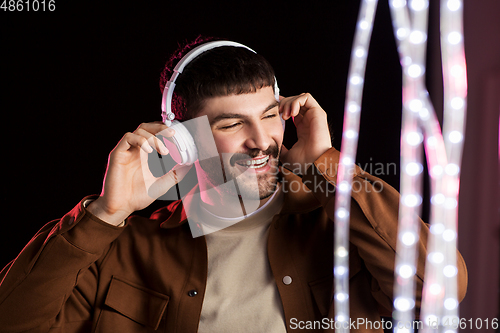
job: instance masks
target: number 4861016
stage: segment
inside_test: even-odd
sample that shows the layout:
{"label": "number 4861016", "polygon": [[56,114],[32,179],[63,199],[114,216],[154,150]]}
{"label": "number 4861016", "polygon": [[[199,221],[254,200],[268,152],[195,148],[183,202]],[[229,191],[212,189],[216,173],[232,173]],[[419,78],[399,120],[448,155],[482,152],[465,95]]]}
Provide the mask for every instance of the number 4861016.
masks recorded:
{"label": "number 4861016", "polygon": [[0,9],[4,11],[18,12],[23,11],[55,11],[56,6],[55,5],[55,0],[5,0],[1,3]]}
{"label": "number 4861016", "polygon": [[474,318],[476,319],[468,318],[470,319],[454,317],[456,318],[444,320],[443,326],[447,327],[451,327],[455,329],[468,329],[473,330],[489,329],[491,328],[496,330],[499,326],[498,318],[488,319]]}

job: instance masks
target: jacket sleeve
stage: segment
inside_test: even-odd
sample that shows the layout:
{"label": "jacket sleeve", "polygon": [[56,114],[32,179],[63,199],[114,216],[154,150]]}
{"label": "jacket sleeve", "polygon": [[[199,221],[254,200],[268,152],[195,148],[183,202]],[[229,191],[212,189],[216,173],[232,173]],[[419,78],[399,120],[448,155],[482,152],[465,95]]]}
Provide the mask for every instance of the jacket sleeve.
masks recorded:
{"label": "jacket sleeve", "polygon": [[[103,254],[110,245],[122,232],[123,228],[113,226],[100,220],[91,214],[84,208],[83,203],[87,197],[61,219],[53,221],[45,225],[32,239],[25,247],[19,255],[0,272],[0,321],[2,328],[2,332],[47,332],[63,316],[72,316],[76,320],[90,319],[93,302],[91,291],[97,283],[95,267],[91,267]],[[68,313],[68,306],[73,309],[72,313]]]}
{"label": "jacket sleeve", "polygon": [[[398,192],[388,184],[380,179],[365,172],[356,166],[353,181],[350,227],[350,242],[357,247],[359,255],[363,260],[372,277],[371,286],[372,294],[379,304],[388,311],[387,316],[392,312],[394,280],[394,271],[396,252],[399,200],[400,196]],[[307,171],[303,179],[315,184],[322,181],[326,181],[325,186],[335,187],[340,153],[332,148],[319,157]],[[420,235],[417,247],[417,270],[415,278],[416,290],[416,315],[419,315],[424,277],[429,229],[425,223],[419,219],[420,227]],[[331,189],[322,191],[314,190],[313,194],[322,204],[331,220],[334,220],[335,198]],[[458,298],[460,302],[465,296],[467,285],[467,272],[464,260],[457,250],[458,284]]]}

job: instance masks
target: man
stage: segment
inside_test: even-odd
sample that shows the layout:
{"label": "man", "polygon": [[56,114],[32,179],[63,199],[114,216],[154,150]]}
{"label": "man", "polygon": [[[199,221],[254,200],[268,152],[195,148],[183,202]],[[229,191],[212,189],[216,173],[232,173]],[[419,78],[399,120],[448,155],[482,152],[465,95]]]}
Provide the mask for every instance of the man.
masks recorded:
{"label": "man", "polygon": [[[158,133],[170,138],[175,133],[162,123],[147,123],[123,137],[111,153],[101,195],[84,198],[74,209],[63,217],[44,226],[16,259],[0,273],[0,322],[4,331],[11,332],[205,332],[287,332],[308,327],[313,331],[332,330],[334,325],[317,327],[323,318],[333,318],[332,286],[334,193],[338,152],[332,148],[326,114],[310,94],[282,98],[278,104],[274,96],[274,71],[265,59],[242,47],[220,47],[204,53],[190,63],[179,77],[172,105],[177,119],[186,120],[207,116],[219,157],[215,159],[200,159],[195,166],[199,184],[190,194],[190,200],[178,201],[156,212],[148,219],[130,215],[135,211],[145,208],[185,176],[188,167],[178,167],[158,179],[142,169],[149,153],[169,154]],[[354,179],[363,184],[363,190],[354,192],[351,210],[350,287],[350,312],[353,320],[359,318],[371,323],[391,314],[398,203],[398,193],[388,185],[358,169]],[[422,222],[416,278],[418,311],[420,304],[428,230]],[[230,196],[258,193],[258,204],[255,210],[233,220],[243,206],[230,204]],[[283,133],[280,117],[286,120],[293,117],[299,140],[288,150],[282,145]],[[161,85],[165,85],[178,58],[205,40],[199,39],[173,56],[162,76]],[[193,237],[187,222],[189,217],[203,230],[217,227],[215,232],[206,232],[203,237]],[[459,255],[459,285],[460,299],[465,295],[466,273],[463,261]],[[223,190],[223,182],[236,181],[238,189],[235,193]],[[352,331],[379,332],[374,325],[357,327]],[[193,133],[201,156],[207,144]],[[278,167],[279,160],[286,166],[293,166],[293,171]],[[221,183],[220,169],[224,176]]]}

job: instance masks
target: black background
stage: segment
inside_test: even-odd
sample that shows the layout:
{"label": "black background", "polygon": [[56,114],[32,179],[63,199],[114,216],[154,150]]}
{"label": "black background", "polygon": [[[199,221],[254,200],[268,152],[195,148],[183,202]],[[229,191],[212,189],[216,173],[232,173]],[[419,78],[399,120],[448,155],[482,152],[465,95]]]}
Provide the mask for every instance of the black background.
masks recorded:
{"label": "black background", "polygon": [[[275,69],[282,95],[310,92],[325,109],[334,130],[334,147],[340,149],[345,92],[351,47],[360,0],[310,1],[211,1],[69,1],[55,0],[55,12],[0,12],[0,109],[2,113],[1,168],[3,190],[0,241],[0,267],[12,260],[36,232],[48,221],[61,217],[87,195],[100,193],[108,155],[125,132],[135,130],[140,123],[159,120],[161,94],[158,83],[159,75],[166,61],[177,45],[200,34],[217,36],[244,43],[269,59]],[[465,45],[469,87],[467,121],[462,168],[459,208],[459,248],[469,268],[468,294],[461,306],[461,318],[498,318],[500,296],[498,262],[499,254],[500,206],[498,113],[500,78],[500,5],[498,0],[464,0]],[[387,0],[379,0],[367,66],[357,161],[362,166],[399,165],[401,109],[401,70],[393,37]],[[437,17],[438,0],[430,0],[430,16],[428,86],[437,110],[442,101]],[[379,176],[399,189],[399,174],[390,173]],[[294,142],[293,124],[287,124],[285,144]],[[160,200],[140,214],[146,214],[166,203]]]}
{"label": "black background", "polygon": [[[160,102],[159,75],[170,54],[184,41],[193,39],[199,34],[216,36],[244,43],[266,57],[275,69],[282,95],[287,96],[309,91],[327,112],[333,128],[334,146],[340,150],[345,92],[351,47],[360,1],[311,1],[293,5],[289,2],[176,2],[164,1],[132,2],[116,1],[72,2],[56,0],[56,10],[52,12],[0,12],[1,36],[1,107],[4,121],[2,129],[3,198],[2,202],[1,267],[13,259],[30,239],[46,222],[60,217],[76,205],[85,195],[100,193],[108,155],[125,132],[134,130],[140,123],[160,120]],[[399,171],[399,142],[401,115],[401,71],[392,31],[387,1],[379,2],[367,67],[357,162],[364,166],[368,163],[396,164]],[[399,175],[393,172],[380,177],[399,188]],[[286,142],[293,142],[293,125],[287,124]],[[164,203],[157,202],[144,214]]]}
{"label": "black background", "polygon": [[[161,94],[158,83],[159,75],[167,59],[180,43],[194,39],[198,34],[216,36],[244,43],[266,57],[275,69],[282,95],[287,96],[309,91],[327,111],[333,130],[335,148],[340,149],[345,92],[351,47],[359,6],[359,1],[314,2],[292,6],[286,2],[269,3],[211,2],[125,2],[111,1],[71,3],[56,0],[56,11],[9,13],[1,12],[2,55],[1,63],[3,130],[4,197],[3,204],[4,217],[13,216],[17,218],[2,221],[7,232],[2,233],[2,264],[8,264],[44,223],[62,216],[86,195],[100,192],[108,155],[125,132],[132,131],[142,122],[159,120]],[[399,130],[401,118],[401,73],[386,1],[380,1],[368,59],[357,163],[363,166],[369,163],[399,164]],[[395,187],[399,186],[399,175],[392,173],[380,176]],[[293,130],[288,129],[286,142],[293,142]]]}

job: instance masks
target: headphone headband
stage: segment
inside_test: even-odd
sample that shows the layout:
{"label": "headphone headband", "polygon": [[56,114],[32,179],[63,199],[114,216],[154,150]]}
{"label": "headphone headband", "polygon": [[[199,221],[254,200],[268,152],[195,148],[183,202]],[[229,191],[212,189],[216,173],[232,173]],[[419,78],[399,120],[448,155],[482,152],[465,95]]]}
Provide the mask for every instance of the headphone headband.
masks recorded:
{"label": "headphone headband", "polygon": [[[164,88],[162,99],[162,120],[167,126],[171,126],[171,122],[175,119],[175,115],[171,110],[171,105],[173,93],[175,86],[175,81],[182,72],[188,63],[190,62],[201,54],[209,50],[219,47],[225,46],[242,47],[247,49],[254,53],[257,53],[250,48],[240,43],[229,41],[211,41],[198,46],[187,53],[176,65],[170,78]],[[279,100],[279,90],[275,77],[275,83],[274,90],[276,99]]]}
{"label": "headphone headband", "polygon": [[[186,65],[201,54],[205,52],[214,48],[226,46],[242,47],[247,49],[255,53],[255,51],[248,47],[242,44],[236,42],[228,41],[214,41],[208,42],[203,44],[196,47],[190,51],[178,62],[173,71],[181,74]],[[176,78],[172,77],[169,81],[175,82]]]}

